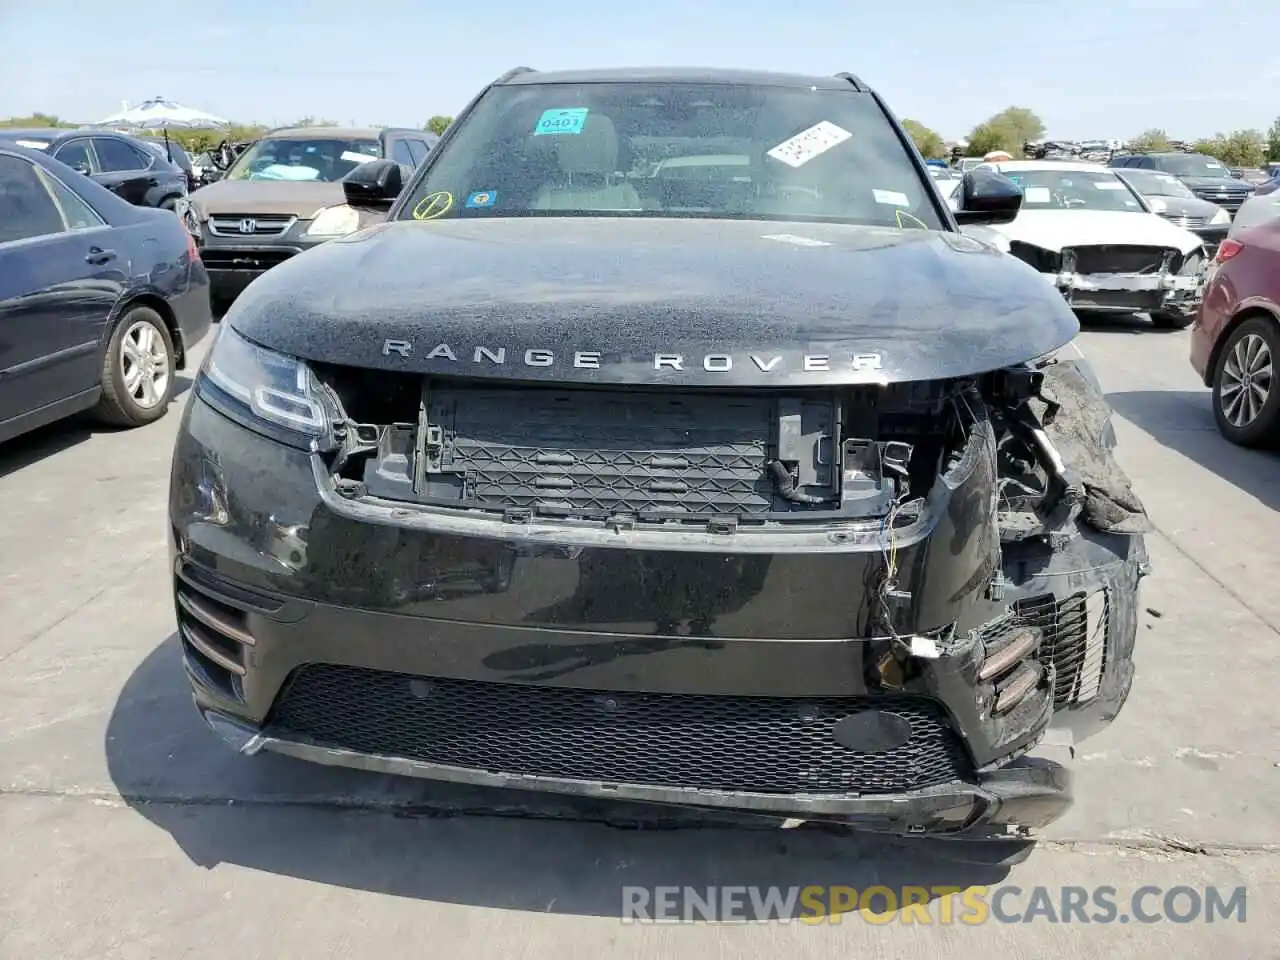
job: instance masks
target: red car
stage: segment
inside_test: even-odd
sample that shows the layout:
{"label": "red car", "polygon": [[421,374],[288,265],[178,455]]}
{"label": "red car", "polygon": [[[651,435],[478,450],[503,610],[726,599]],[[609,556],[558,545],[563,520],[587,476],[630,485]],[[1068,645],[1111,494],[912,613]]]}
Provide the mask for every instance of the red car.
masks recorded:
{"label": "red car", "polygon": [[1280,219],[1274,219],[1224,241],[1208,271],[1207,286],[1191,335],[1191,364],[1212,392],[1214,412],[1220,431],[1232,442],[1247,447],[1280,447],[1280,391],[1274,381],[1275,366],[1280,357]]}

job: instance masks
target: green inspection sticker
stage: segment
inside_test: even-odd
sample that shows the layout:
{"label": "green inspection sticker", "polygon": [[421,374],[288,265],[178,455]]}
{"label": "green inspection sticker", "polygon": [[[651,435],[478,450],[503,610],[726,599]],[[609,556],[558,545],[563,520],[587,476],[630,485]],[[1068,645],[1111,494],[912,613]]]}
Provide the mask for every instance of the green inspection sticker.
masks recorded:
{"label": "green inspection sticker", "polygon": [[584,128],[589,112],[588,108],[549,109],[542,114],[533,131],[534,135],[551,135],[580,134]]}

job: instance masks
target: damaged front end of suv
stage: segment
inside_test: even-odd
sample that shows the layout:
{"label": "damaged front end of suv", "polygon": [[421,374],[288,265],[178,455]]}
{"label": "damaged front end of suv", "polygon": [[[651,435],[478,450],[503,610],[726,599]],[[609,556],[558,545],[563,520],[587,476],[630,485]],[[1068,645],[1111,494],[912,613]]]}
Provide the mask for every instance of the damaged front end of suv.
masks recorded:
{"label": "damaged front end of suv", "polygon": [[[839,822],[887,832],[991,836],[1043,827],[1070,805],[1072,745],[1114,719],[1132,686],[1138,585],[1146,569],[1145,513],[1113,458],[1107,402],[1069,343],[1079,327],[1065,303],[1028,267],[960,233],[881,102],[850,79],[617,73],[591,80],[518,74],[488,89],[457,124],[382,225],[316,249],[254,281],[232,310],[196,384],[175,449],[171,501],[174,596],[187,675],[205,720],[244,753],[268,749],[326,763],[470,784]],[[808,177],[877,163],[897,144],[901,168],[840,217],[806,214],[807,192],[742,143],[743,162],[654,127],[655,103],[673,117],[715,116],[709,130],[774,115],[759,154],[795,157],[795,128],[859,129],[797,166]],[[727,174],[666,182],[659,160],[681,147]],[[474,180],[485,158],[521,156],[529,170],[484,190]],[[622,138],[633,152],[629,177],[613,183]],[[547,115],[579,133],[539,134]],[[525,152],[489,149],[505,130]]]}

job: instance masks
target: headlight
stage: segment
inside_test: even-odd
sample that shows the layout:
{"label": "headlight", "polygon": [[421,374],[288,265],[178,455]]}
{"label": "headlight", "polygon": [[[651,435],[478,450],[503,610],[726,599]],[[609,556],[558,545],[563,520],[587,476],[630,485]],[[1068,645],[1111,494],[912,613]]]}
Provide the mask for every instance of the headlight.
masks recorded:
{"label": "headlight", "polygon": [[258,346],[242,337],[225,322],[202,368],[199,385],[201,396],[226,415],[248,427],[297,446],[308,447],[312,440],[325,435],[329,425],[325,409],[319,400],[320,388],[309,368],[301,361]]}
{"label": "headlight", "polygon": [[308,238],[326,238],[343,236],[355,232],[359,225],[359,212],[349,205],[344,205],[322,208],[316,213],[310,226],[306,229],[304,236]]}
{"label": "headlight", "polygon": [[1231,217],[1229,213],[1226,209],[1219,209],[1217,213],[1209,221],[1211,225],[1229,224],[1231,221]]}

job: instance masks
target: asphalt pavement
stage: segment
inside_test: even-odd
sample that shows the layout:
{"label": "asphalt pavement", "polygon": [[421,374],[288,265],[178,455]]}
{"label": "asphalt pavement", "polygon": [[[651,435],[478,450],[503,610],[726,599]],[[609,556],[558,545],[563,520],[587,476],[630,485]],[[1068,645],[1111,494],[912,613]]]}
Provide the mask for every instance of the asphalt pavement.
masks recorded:
{"label": "asphalt pavement", "polygon": [[[76,421],[0,446],[0,904],[0,958],[369,958],[426,956],[556,958],[691,956],[828,957],[1280,957],[1280,746],[1273,699],[1280,688],[1280,458],[1232,448],[1215,433],[1206,392],[1187,365],[1187,333],[1160,333],[1136,319],[1094,325],[1079,337],[1116,409],[1120,454],[1158,529],[1148,540],[1155,569],[1143,588],[1135,691],[1117,722],[1079,749],[1076,808],[1016,867],[969,863],[935,844],[891,843],[816,831],[764,829],[610,808],[565,809],[554,799],[519,805],[507,797],[315,767],[280,757],[240,758],[222,745],[195,717],[181,676],[167,577],[164,526],[169,457],[178,411],[145,429],[122,433]],[[1043,911],[1031,922],[946,923],[935,896],[933,924],[845,914],[839,923],[622,924],[623,887],[876,886],[1017,886],[1003,915],[1022,913],[1035,889],[1114,887],[1121,909],[1143,887],[1247,888],[1246,920],[1055,923]]]}

